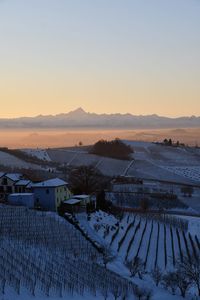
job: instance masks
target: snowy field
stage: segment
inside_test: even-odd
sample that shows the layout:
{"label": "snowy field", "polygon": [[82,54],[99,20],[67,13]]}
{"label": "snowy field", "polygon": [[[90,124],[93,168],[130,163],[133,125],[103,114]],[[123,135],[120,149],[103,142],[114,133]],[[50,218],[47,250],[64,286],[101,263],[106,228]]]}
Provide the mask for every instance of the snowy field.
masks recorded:
{"label": "snowy field", "polygon": [[48,149],[47,152],[51,160],[54,161],[71,166],[76,166],[85,165],[87,166],[92,165],[98,168],[103,174],[111,176],[122,175],[126,170],[130,163],[130,161],[119,160],[110,158],[103,157],[92,154],[88,154],[87,152],[78,150],[74,150]]}
{"label": "snowy field", "polygon": [[91,165],[96,166],[103,174],[112,176],[123,175],[133,176],[143,178],[150,178],[158,180],[175,181],[183,183],[194,183],[199,181],[199,175],[200,153],[199,149],[191,148],[180,148],[163,146],[147,142],[131,141],[125,140],[124,142],[133,147],[134,151],[132,157],[134,161],[126,161],[102,157],[87,153],[87,151],[74,148],[67,149],[48,149],[47,152],[51,160],[54,161],[67,164],[68,166]]}
{"label": "snowy field", "polygon": [[200,239],[200,218],[196,217],[183,216],[179,216],[179,217],[184,219],[188,221],[188,231],[193,235],[197,235]]}
{"label": "snowy field", "polygon": [[51,160],[46,150],[44,149],[23,149],[20,151],[22,151],[29,155],[37,158],[44,161],[50,162]]}
{"label": "snowy field", "polygon": [[183,197],[181,198],[181,202],[184,203],[189,206],[194,210],[200,214],[200,197],[199,193],[197,194],[194,196],[194,195],[191,197]]}
{"label": "snowy field", "polygon": [[[99,169],[103,174],[111,176],[124,175],[142,178],[177,182],[186,183],[184,184],[191,183],[195,184],[200,182],[200,169],[199,165],[200,161],[200,153],[199,149],[191,148],[182,148],[168,147],[146,142],[124,141],[133,147],[134,151],[132,159],[128,161],[109,158],[87,153],[86,149],[76,148],[78,147],[61,149],[23,149],[24,152],[29,155],[47,162],[55,162],[69,166],[93,165]],[[0,160],[1,164],[15,168],[15,167],[24,168],[38,168],[37,165],[27,163],[20,159],[12,155],[6,153],[0,152]]]}
{"label": "snowy field", "polygon": [[40,169],[42,168],[38,165],[30,163],[28,163],[20,159],[13,155],[6,153],[2,151],[0,151],[0,165],[6,166],[10,167],[14,169],[14,168],[35,169]]}

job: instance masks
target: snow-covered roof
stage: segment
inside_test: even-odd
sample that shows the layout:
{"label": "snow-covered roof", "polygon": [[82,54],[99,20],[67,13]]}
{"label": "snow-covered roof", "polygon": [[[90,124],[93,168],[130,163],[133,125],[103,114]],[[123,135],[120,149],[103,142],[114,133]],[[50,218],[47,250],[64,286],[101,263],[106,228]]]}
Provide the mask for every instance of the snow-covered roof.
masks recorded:
{"label": "snow-covered roof", "polygon": [[89,195],[74,195],[73,198],[76,199],[88,199],[89,197]]}
{"label": "snow-covered roof", "polygon": [[15,193],[11,194],[8,196],[15,197],[22,196],[20,197],[27,196],[32,196],[35,194],[31,193]]}
{"label": "snow-covered roof", "polygon": [[73,199],[71,199],[63,202],[66,204],[72,205],[77,204],[81,202],[81,200],[75,199],[71,198]]}
{"label": "snow-covered roof", "polygon": [[6,173],[6,175],[5,176],[11,180],[14,181],[18,181],[24,176],[22,174],[18,173]]}
{"label": "snow-covered roof", "polygon": [[0,172],[0,178],[4,175],[6,174],[4,172]]}
{"label": "snow-covered roof", "polygon": [[29,180],[22,180],[24,179],[20,180],[14,184],[16,185],[14,186],[26,186],[30,183],[32,182]]}
{"label": "snow-covered roof", "polygon": [[55,179],[51,179],[38,183],[32,184],[33,189],[34,188],[37,187],[43,188],[41,187],[57,187],[67,185],[68,183],[63,180],[58,178],[53,178]]}

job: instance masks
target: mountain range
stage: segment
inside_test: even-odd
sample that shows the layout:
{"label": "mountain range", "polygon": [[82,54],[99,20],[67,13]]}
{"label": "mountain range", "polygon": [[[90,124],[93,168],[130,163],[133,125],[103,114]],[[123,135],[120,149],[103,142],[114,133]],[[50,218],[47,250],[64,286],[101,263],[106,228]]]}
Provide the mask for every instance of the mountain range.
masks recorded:
{"label": "mountain range", "polygon": [[159,116],[155,114],[151,115],[133,115],[129,113],[125,114],[99,114],[86,112],[81,107],[75,110],[67,113],[63,113],[55,115],[41,115],[34,117],[24,117],[9,119],[4,118],[0,119],[0,128],[22,128],[67,128],[65,129],[74,128],[89,128],[120,129],[150,129],[173,128],[189,128],[200,127],[200,117],[193,116],[189,117],[185,117],[171,118],[167,117]]}

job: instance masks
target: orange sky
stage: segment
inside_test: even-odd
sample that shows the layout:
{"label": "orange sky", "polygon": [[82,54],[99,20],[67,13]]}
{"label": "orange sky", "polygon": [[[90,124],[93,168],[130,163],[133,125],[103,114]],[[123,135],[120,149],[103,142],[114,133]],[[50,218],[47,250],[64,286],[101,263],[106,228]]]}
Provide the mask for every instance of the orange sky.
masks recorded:
{"label": "orange sky", "polygon": [[105,112],[110,113],[114,112],[140,114],[156,114],[169,116],[194,115],[200,115],[200,61],[199,57],[200,49],[200,2],[192,0],[170,0],[166,1],[128,0],[123,1],[115,0],[106,1],[80,0],[71,1],[37,0],[0,1],[0,32],[1,42],[0,53],[0,117],[34,116],[40,114],[54,114],[67,112],[81,106],[87,111],[101,113]]}

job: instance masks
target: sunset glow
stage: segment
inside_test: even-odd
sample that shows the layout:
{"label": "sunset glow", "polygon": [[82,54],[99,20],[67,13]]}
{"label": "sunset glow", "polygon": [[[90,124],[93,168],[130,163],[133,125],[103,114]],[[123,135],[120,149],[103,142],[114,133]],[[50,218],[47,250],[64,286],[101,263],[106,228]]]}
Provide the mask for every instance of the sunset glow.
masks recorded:
{"label": "sunset glow", "polygon": [[81,106],[87,111],[100,113],[105,112],[110,113],[115,112],[139,114],[157,114],[170,116],[191,115],[200,115],[200,61],[199,57],[200,49],[200,2],[194,0],[142,1],[128,0],[122,2],[117,0],[105,1],[88,1],[77,0],[73,1],[37,0],[32,1],[18,0],[0,1],[0,35],[1,39],[0,54],[1,58],[0,69],[0,100],[1,106],[0,117],[34,116],[40,114],[55,114],[69,111],[77,107]]}

